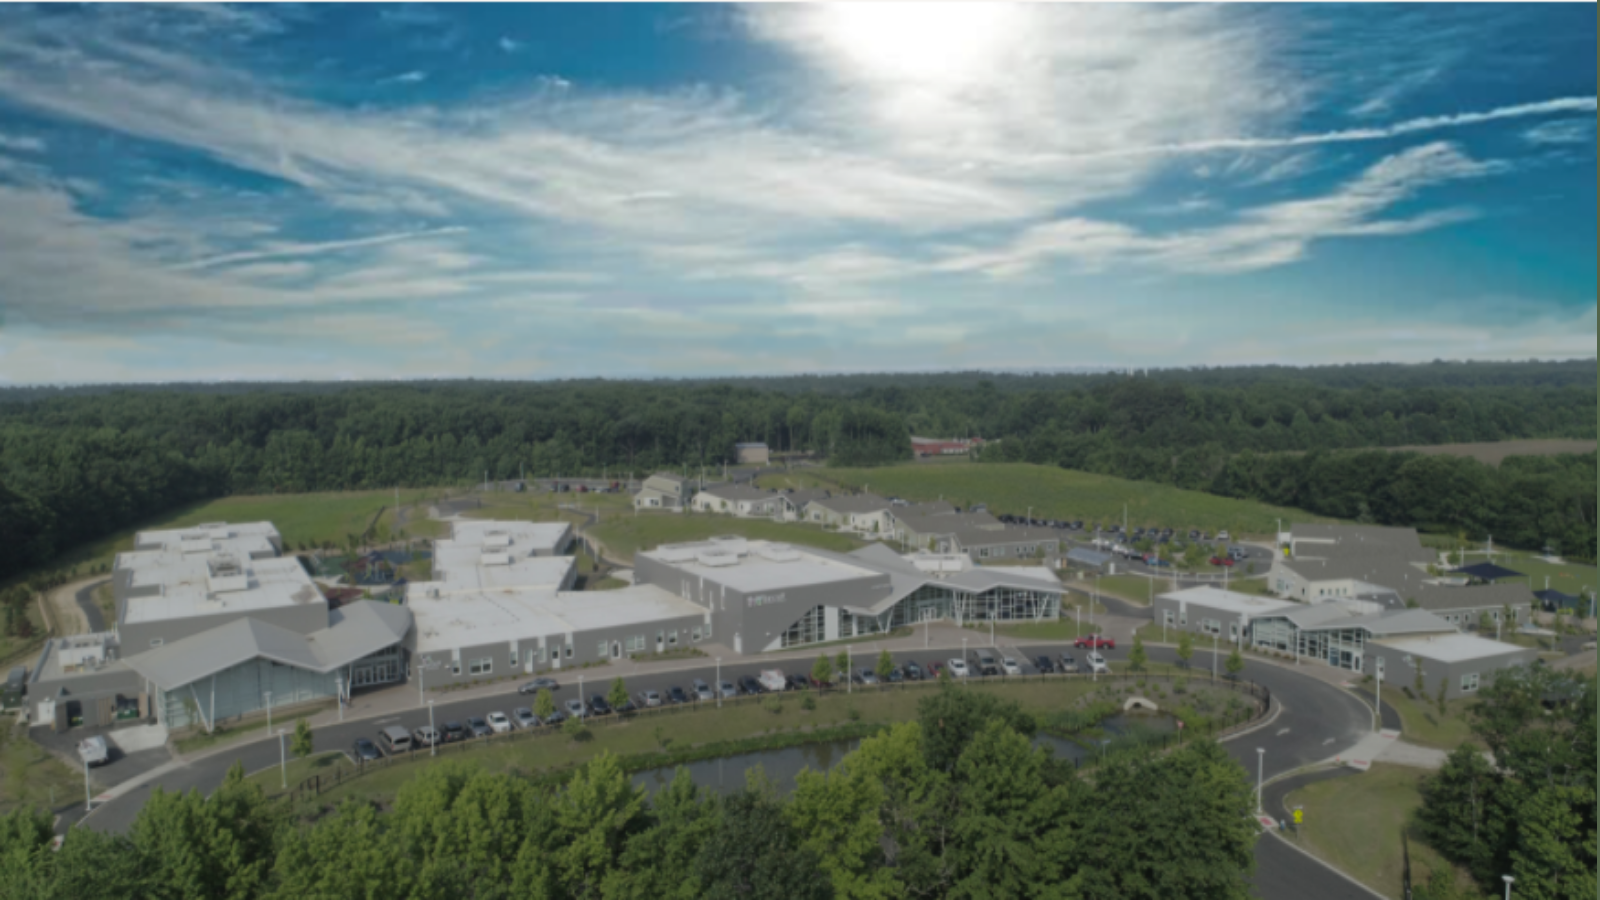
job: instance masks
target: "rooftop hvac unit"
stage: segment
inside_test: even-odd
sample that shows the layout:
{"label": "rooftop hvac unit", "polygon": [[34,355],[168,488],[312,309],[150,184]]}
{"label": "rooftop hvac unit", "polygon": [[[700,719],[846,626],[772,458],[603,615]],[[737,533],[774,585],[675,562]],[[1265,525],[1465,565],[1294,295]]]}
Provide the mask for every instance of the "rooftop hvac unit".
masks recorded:
{"label": "rooftop hvac unit", "polygon": [[758,554],[768,561],[777,562],[788,562],[797,561],[802,557],[798,551],[786,544],[767,544],[758,549]]}
{"label": "rooftop hvac unit", "polygon": [[677,546],[659,547],[656,553],[663,561],[671,563],[685,563],[695,559],[697,551],[691,547]]}
{"label": "rooftop hvac unit", "polygon": [[483,566],[505,566],[510,564],[512,559],[510,553],[488,553],[480,555],[479,564]]}
{"label": "rooftop hvac unit", "polygon": [[736,554],[711,550],[697,551],[696,560],[703,565],[714,567],[727,567],[737,565],[740,557]]}
{"label": "rooftop hvac unit", "polygon": [[491,532],[486,535],[483,543],[485,547],[502,548],[510,547],[512,542],[511,536],[503,532]]}

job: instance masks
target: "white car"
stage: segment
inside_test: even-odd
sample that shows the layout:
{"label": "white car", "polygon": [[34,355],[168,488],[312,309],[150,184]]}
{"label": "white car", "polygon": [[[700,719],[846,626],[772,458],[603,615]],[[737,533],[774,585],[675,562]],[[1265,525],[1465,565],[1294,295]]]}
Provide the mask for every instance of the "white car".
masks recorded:
{"label": "white car", "polygon": [[663,701],[660,692],[655,690],[645,690],[639,694],[643,706],[648,707],[658,707],[662,705]]}
{"label": "white car", "polygon": [[1002,657],[1002,668],[1005,675],[1022,675],[1021,669],[1017,662],[1013,659],[1008,657]]}
{"label": "white car", "polygon": [[582,719],[587,717],[588,711],[587,706],[580,700],[575,698],[566,700],[563,704],[568,717]]}
{"label": "white car", "polygon": [[515,708],[513,714],[515,723],[518,727],[526,729],[536,727],[540,725],[540,721],[530,708],[525,707]]}
{"label": "white car", "polygon": [[487,713],[486,720],[493,733],[503,733],[511,731],[514,727],[512,722],[504,713],[497,711]]}
{"label": "white car", "polygon": [[1217,533],[1216,540],[1224,542],[1230,540],[1229,531],[1223,530]]}
{"label": "white car", "polygon": [[963,678],[968,677],[969,673],[967,665],[963,660],[953,658],[947,661],[947,665],[952,677]]}
{"label": "white car", "polygon": [[1104,657],[1097,652],[1090,652],[1086,657],[1086,662],[1093,674],[1105,673],[1109,674],[1109,668]]}
{"label": "white car", "polygon": [[89,766],[97,766],[106,764],[110,761],[108,744],[104,736],[91,736],[80,741],[77,748],[81,759]]}

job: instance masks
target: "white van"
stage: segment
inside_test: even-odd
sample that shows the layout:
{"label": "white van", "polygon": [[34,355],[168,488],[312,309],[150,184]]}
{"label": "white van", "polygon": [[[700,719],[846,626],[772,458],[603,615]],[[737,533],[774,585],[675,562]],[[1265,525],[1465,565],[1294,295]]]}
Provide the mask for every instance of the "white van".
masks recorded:
{"label": "white van", "polygon": [[414,744],[410,733],[405,729],[398,726],[389,726],[380,731],[379,742],[387,754],[392,755],[412,751]]}

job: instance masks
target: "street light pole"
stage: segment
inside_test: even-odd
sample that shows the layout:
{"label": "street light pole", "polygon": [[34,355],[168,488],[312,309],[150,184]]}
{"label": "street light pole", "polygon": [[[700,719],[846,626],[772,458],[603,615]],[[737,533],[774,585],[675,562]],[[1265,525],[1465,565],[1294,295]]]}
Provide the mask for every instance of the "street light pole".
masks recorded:
{"label": "street light pole", "polygon": [[430,756],[436,756],[437,745],[439,738],[434,721],[434,703],[430,700],[427,705],[429,713],[430,743]]}
{"label": "street light pole", "polygon": [[723,692],[722,683],[720,677],[720,666],[721,660],[719,655],[716,659],[717,687],[716,685],[717,708],[721,709]]}
{"label": "street light pole", "polygon": [[1383,671],[1381,667],[1376,670],[1376,703],[1374,709],[1374,732],[1381,731],[1381,684]]}
{"label": "street light pole", "polygon": [[853,655],[851,651],[851,647],[847,644],[847,668],[845,674],[847,685],[847,694],[853,693]]}
{"label": "street light pole", "polygon": [[273,731],[272,726],[272,691],[265,692],[267,716],[267,730],[270,735]]}
{"label": "street light pole", "polygon": [[282,790],[287,790],[286,768],[286,747],[285,743],[286,729],[280,729],[276,732],[280,740],[280,760],[281,786]]}
{"label": "street light pole", "polygon": [[86,756],[83,761],[84,767],[86,804],[85,809],[87,813],[92,811],[92,795],[90,779],[90,766]]}
{"label": "street light pole", "polygon": [[1213,634],[1213,680],[1215,680],[1217,676],[1217,634]]}
{"label": "street light pole", "polygon": [[341,674],[336,673],[336,702],[338,709],[338,721],[342,723],[343,719],[344,696],[343,689],[343,679]]}
{"label": "street light pole", "polygon": [[1502,877],[1505,884],[1505,900],[1510,900],[1511,896],[1511,888],[1514,881],[1514,877],[1510,875],[1503,875]]}
{"label": "street light pole", "polygon": [[1257,802],[1257,816],[1263,815],[1262,802],[1262,793],[1264,769],[1264,748],[1257,747],[1258,759],[1258,779]]}

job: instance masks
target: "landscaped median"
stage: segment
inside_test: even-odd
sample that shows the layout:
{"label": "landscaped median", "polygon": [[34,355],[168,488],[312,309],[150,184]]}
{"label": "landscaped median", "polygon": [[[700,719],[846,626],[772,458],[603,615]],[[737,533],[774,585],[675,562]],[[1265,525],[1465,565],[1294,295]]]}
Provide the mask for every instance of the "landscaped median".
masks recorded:
{"label": "landscaped median", "polygon": [[[324,754],[289,763],[289,800],[304,813],[350,796],[386,801],[430,759],[470,760],[492,772],[511,772],[536,777],[558,777],[601,751],[610,750],[632,771],[810,743],[860,738],[890,724],[915,719],[918,699],[939,687],[932,681],[841,691],[804,691],[727,699],[719,710],[713,702],[659,708],[590,720],[581,739],[553,727],[517,731],[440,746],[434,755],[424,748],[358,768],[342,753]],[[1155,692],[1159,683],[1164,706],[1182,707],[1175,693],[1171,705],[1164,702],[1173,684],[1149,672],[1106,676],[1030,676],[956,681],[959,689],[994,692],[1038,715],[1047,728],[1054,716],[1076,705],[1091,706],[1090,697],[1105,703],[1115,686],[1119,710],[1122,697]],[[1187,735],[1242,724],[1252,714],[1249,704],[1219,705],[1209,714],[1187,710]],[[283,774],[274,769],[255,776],[269,795],[282,795]],[[1244,683],[1230,689],[1248,693],[1261,690]]]}

